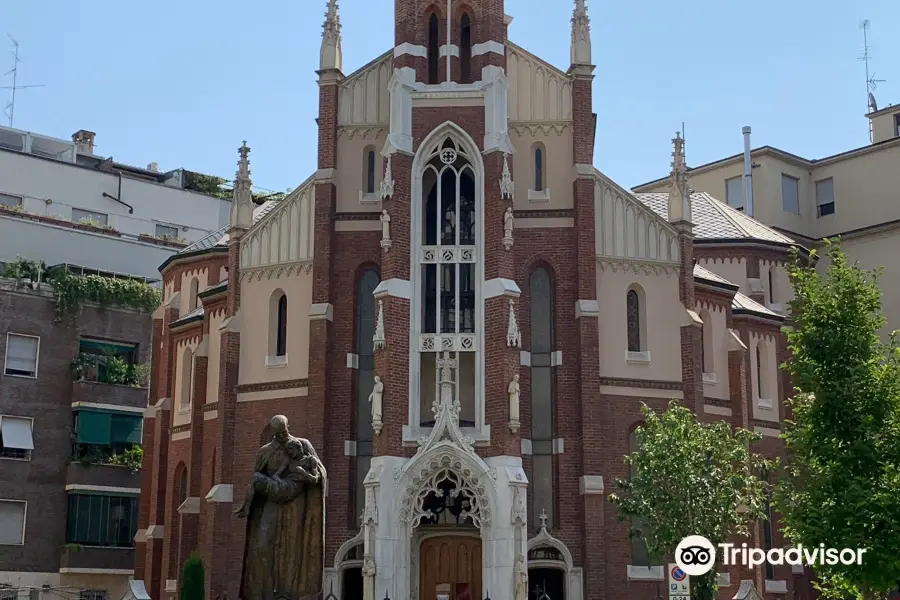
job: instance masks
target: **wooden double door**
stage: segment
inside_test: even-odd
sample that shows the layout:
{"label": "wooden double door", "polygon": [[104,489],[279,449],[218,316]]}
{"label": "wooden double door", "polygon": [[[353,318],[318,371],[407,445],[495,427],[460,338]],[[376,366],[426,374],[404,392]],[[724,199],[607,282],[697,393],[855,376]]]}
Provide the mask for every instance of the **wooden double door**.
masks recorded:
{"label": "wooden double door", "polygon": [[420,548],[420,575],[419,600],[437,600],[438,588],[445,589],[449,587],[450,600],[482,600],[482,544],[480,538],[463,536],[443,536],[428,538],[422,541]]}

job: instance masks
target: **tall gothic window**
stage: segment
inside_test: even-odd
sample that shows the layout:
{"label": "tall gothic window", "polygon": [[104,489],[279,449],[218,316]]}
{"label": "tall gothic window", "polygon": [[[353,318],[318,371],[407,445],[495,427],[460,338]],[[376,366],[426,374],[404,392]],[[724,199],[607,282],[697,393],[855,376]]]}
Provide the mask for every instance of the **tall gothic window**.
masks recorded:
{"label": "tall gothic window", "polygon": [[641,319],[642,314],[641,299],[639,294],[636,289],[632,289],[627,292],[626,304],[627,306],[627,343],[629,352],[642,352],[641,335],[641,330],[642,326]]}
{"label": "tall gothic window", "polygon": [[429,19],[428,28],[428,46],[427,50],[428,70],[428,84],[437,84],[439,77],[439,20],[437,14],[432,14]]}
{"label": "tall gothic window", "polygon": [[475,173],[465,152],[449,137],[439,147],[435,147],[424,171],[422,180],[423,206],[421,222],[419,262],[420,298],[419,332],[420,368],[420,425],[432,426],[434,422],[433,403],[440,398],[443,380],[461,406],[460,426],[475,426],[476,355],[477,351],[475,299],[476,251]]}
{"label": "tall gothic window", "polygon": [[472,38],[471,21],[468,14],[463,14],[461,21],[460,60],[461,72],[461,83],[471,83]]}
{"label": "tall gothic window", "polygon": [[537,145],[534,150],[535,186],[534,190],[539,192],[544,190],[545,166],[545,151],[541,145]]}
{"label": "tall gothic window", "polygon": [[764,371],[765,363],[767,359],[765,350],[764,350],[762,341],[758,341],[756,348],[756,369],[757,391],[757,397],[761,399],[768,398],[767,391],[764,386],[765,382]]}
{"label": "tall gothic window", "polygon": [[373,340],[376,318],[376,300],[372,296],[381,279],[376,269],[372,268],[365,271],[358,281],[357,288],[355,324],[357,361],[356,402],[356,490],[353,519],[351,524],[355,529],[358,525],[357,520],[365,508],[365,492],[363,484],[371,463],[373,433],[371,419],[371,408],[368,398],[372,391],[374,383],[374,357]]}
{"label": "tall gothic window", "polygon": [[191,311],[195,310],[198,306],[198,293],[199,283],[198,279],[195,277],[191,279],[189,287],[189,297],[187,310]]}
{"label": "tall gothic window", "polygon": [[275,351],[274,356],[283,357],[287,355],[286,347],[287,339],[287,296],[282,292],[278,298],[276,307],[275,332]]}
{"label": "tall gothic window", "polygon": [[555,509],[554,479],[552,445],[553,439],[554,405],[551,365],[553,334],[553,321],[552,286],[550,275],[545,268],[537,268],[532,272],[529,283],[531,339],[531,427],[533,466],[531,493],[532,503],[531,524],[536,528],[540,526],[540,514],[545,510],[551,527],[554,521]]}
{"label": "tall gothic window", "polygon": [[365,183],[365,194],[375,194],[376,176],[376,157],[375,150],[369,147],[365,152],[365,172],[366,176]]}
{"label": "tall gothic window", "polygon": [[715,351],[713,337],[713,324],[711,314],[705,310],[699,313],[702,321],[701,340],[701,361],[703,373],[714,373],[715,369]]}
{"label": "tall gothic window", "polygon": [[[650,566],[649,553],[644,539],[639,537],[632,537],[631,542],[632,561],[630,565],[646,567]],[[636,452],[640,449],[640,445],[637,435],[637,427],[629,435],[628,442],[630,455]],[[638,517],[632,517],[632,529],[638,529],[645,535],[649,531],[644,521]],[[637,476],[637,471],[635,466],[631,464],[630,469],[629,477],[633,479]]]}
{"label": "tall gothic window", "polygon": [[191,348],[187,347],[183,352],[181,366],[181,387],[180,410],[184,411],[190,408],[191,403],[193,376],[193,353]]}

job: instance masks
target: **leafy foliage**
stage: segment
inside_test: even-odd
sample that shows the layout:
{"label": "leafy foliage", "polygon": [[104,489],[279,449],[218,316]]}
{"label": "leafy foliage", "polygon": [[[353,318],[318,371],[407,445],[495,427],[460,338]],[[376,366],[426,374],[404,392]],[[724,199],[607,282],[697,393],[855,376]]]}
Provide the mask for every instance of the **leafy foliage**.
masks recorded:
{"label": "leafy foliage", "polygon": [[[199,193],[223,199],[232,200],[233,190],[230,184],[223,178],[190,171],[185,171],[185,181],[184,188]],[[284,198],[287,193],[277,192],[259,193],[251,192],[254,203],[258,204],[270,200],[280,200]]]}
{"label": "leafy foliage", "polygon": [[25,280],[36,282],[44,278],[44,274],[46,270],[46,264],[42,261],[37,261],[29,260],[18,257],[16,261],[6,264],[3,270],[3,276],[17,281],[18,286]]}
{"label": "leafy foliage", "polygon": [[51,280],[55,293],[56,301],[56,312],[59,317],[74,316],[85,302],[95,302],[104,307],[113,306],[128,307],[142,312],[149,313],[156,309],[161,302],[161,292],[141,280],[109,278],[98,275],[74,275],[63,270],[55,274]]}
{"label": "leafy foliage", "polygon": [[[640,449],[624,457],[633,475],[628,479],[617,478],[615,482],[620,493],[610,495],[610,500],[618,507],[621,520],[638,518],[644,527],[633,527],[630,535],[644,539],[649,553],[657,565],[672,554],[680,541],[690,535],[702,535],[716,545],[736,536],[748,536],[750,523],[765,517],[767,485],[757,474],[774,469],[774,463],[749,451],[750,443],[760,439],[759,435],[744,429],[732,430],[728,423],[720,420],[710,424],[699,423],[690,410],[673,401],[661,416],[643,404],[644,424],[635,430]],[[703,576],[692,578],[693,596],[699,600],[713,600],[717,584],[714,570]]]}
{"label": "leafy foliage", "polygon": [[106,384],[145,387],[149,386],[150,364],[130,364],[120,357],[112,354],[106,356],[97,354],[82,352],[72,361],[71,366],[73,377],[77,380],[95,381]]}
{"label": "leafy foliage", "polygon": [[830,263],[825,277],[796,260],[789,271],[796,297],[792,304],[794,326],[787,336],[792,359],[787,365],[798,393],[790,402],[794,414],[783,435],[792,458],[788,470],[790,477],[780,484],[776,497],[777,507],[784,516],[786,536],[795,544],[844,548],[867,548],[862,565],[813,566],[823,592],[832,597],[876,597],[896,588],[900,579],[900,384],[900,354],[893,336],[885,345],[877,334],[884,325],[877,274],[850,263],[836,241],[825,243]]}
{"label": "leafy foliage", "polygon": [[137,472],[141,469],[143,460],[143,448],[139,445],[135,444],[122,453],[113,453],[109,458],[109,464],[114,465],[121,466],[129,468],[133,472]]}
{"label": "leafy foliage", "polygon": [[205,593],[204,568],[201,557],[196,552],[191,554],[184,565],[180,594],[180,600],[204,600]]}
{"label": "leafy foliage", "polygon": [[81,443],[76,442],[73,446],[73,459],[84,465],[113,465],[126,467],[135,472],[140,470],[143,460],[143,450],[140,444],[134,444],[120,452],[116,452],[111,446]]}

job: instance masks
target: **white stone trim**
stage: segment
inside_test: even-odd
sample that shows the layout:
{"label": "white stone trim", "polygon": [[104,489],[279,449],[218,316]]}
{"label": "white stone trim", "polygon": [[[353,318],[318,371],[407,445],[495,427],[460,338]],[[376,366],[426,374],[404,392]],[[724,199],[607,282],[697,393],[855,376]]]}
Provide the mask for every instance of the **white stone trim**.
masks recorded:
{"label": "white stone trim", "polygon": [[59,570],[59,574],[85,574],[112,575],[133,576],[135,570],[131,569],[121,569],[99,568],[76,568],[64,567]]}
{"label": "white stone trim", "polygon": [[398,58],[404,55],[409,55],[423,58],[427,58],[427,47],[423,45],[416,45],[408,42],[404,42],[394,48],[394,57]]}
{"label": "white stone trim", "polygon": [[717,377],[716,373],[712,372],[705,372],[701,374],[704,385],[713,385],[717,384]]}
{"label": "white stone trim", "polygon": [[595,168],[592,164],[576,163],[574,166],[574,174],[576,179],[594,179],[596,176],[596,172]]}
{"label": "white stone trim", "polygon": [[165,582],[165,592],[175,592],[177,589],[177,580],[171,579],[167,579]]}
{"label": "white stone trim", "polygon": [[554,351],[551,355],[551,367],[562,366],[563,362],[563,355],[562,351]]}
{"label": "white stone trim", "polygon": [[366,193],[362,190],[359,190],[359,204],[376,204],[381,202],[382,200],[379,193]]}
{"label": "white stone trim", "polygon": [[441,46],[439,52],[439,58],[445,58],[449,51],[450,56],[459,58],[460,54],[460,50],[458,46],[454,44],[445,45]]}
{"label": "white stone trim", "polygon": [[191,437],[191,430],[179,432],[171,434],[171,441],[180,441],[192,438]]}
{"label": "white stone trim", "polygon": [[770,580],[766,579],[765,582],[765,592],[775,594],[786,594],[788,590],[787,589],[787,584],[786,580]]}
{"label": "white stone trim", "polygon": [[637,566],[627,565],[627,580],[644,581],[661,581],[665,580],[665,570],[663,566]]}
{"label": "white stone trim", "polygon": [[514,280],[503,278],[495,278],[484,282],[483,287],[483,298],[486,300],[501,296],[509,296],[517,298],[521,295],[521,290]]}
{"label": "white stone trim", "polygon": [[564,438],[554,438],[551,442],[551,453],[555,455],[560,454],[564,454]]}
{"label": "white stone trim", "polygon": [[200,514],[200,507],[201,499],[198,497],[189,497],[177,508],[177,512],[182,515],[187,514]]}
{"label": "white stone trim", "polygon": [[772,399],[757,398],[757,407],[762,410],[771,411],[774,409],[774,404]]}
{"label": "white stone trim", "polygon": [[551,200],[551,189],[546,187],[542,190],[538,191],[532,189],[528,189],[528,198],[529,202],[538,203],[549,203]]}
{"label": "white stone trim", "polygon": [[726,572],[724,573],[717,573],[718,585],[721,587],[730,587],[731,583],[730,573]]}
{"label": "white stone trim", "polygon": [[309,321],[324,320],[333,322],[333,305],[330,303],[315,303],[310,306],[309,315]]}
{"label": "white stone trim", "polygon": [[582,495],[602,495],[604,492],[604,484],[602,476],[583,476],[579,478],[579,493]]}
{"label": "white stone trim", "polygon": [[792,574],[802,574],[805,572],[804,567],[802,564],[793,564],[795,565],[791,565],[792,570]]}
{"label": "white stone trim", "polygon": [[574,567],[571,553],[564,543],[552,536],[545,527],[541,527],[540,533],[527,541],[527,551],[540,547],[551,547],[559,551],[563,558],[563,561],[529,561],[529,567],[544,568],[556,568],[565,571],[565,600],[583,600],[583,571],[581,567]]}
{"label": "white stone trim", "polygon": [[354,440],[345,440],[344,445],[344,456],[356,456],[357,452],[357,442]]}
{"label": "white stone trim", "polygon": [[336,182],[337,180],[337,170],[334,168],[323,168],[316,171],[314,175],[314,180],[316,184]]}
{"label": "white stone trim", "polygon": [[158,400],[154,407],[157,411],[164,410],[171,410],[172,402],[172,398],[163,398]]}
{"label": "white stone trim", "polygon": [[212,410],[210,411],[205,411],[201,414],[203,414],[203,420],[205,421],[217,419],[218,415],[218,410]]}
{"label": "white stone trim", "polygon": [[164,539],[165,529],[163,525],[150,524],[146,530],[145,535],[145,539]]}
{"label": "white stone trim", "polygon": [[733,416],[733,412],[731,408],[717,406],[717,405],[704,404],[704,411],[706,414],[710,414],[729,417]]}
{"label": "white stone trim", "polygon": [[754,431],[760,434],[765,437],[769,437],[778,438],[781,436],[781,431],[776,429],[765,427],[758,426],[754,426]]}
{"label": "white stone trim", "polygon": [[88,408],[113,411],[118,412],[126,412],[146,415],[146,409],[138,407],[132,407],[90,402],[83,402],[78,401],[70,403],[72,408]]}
{"label": "white stone trim", "polygon": [[521,438],[521,451],[522,455],[526,455],[529,456],[533,454],[532,440],[525,438]]}
{"label": "white stone trim", "polygon": [[597,300],[577,300],[575,308],[576,319],[586,317],[599,318],[599,304]]}
{"label": "white stone trim", "polygon": [[138,529],[135,534],[133,541],[136,543],[145,543],[147,539],[147,529]]}
{"label": "white stone trim", "polygon": [[354,353],[346,353],[346,364],[347,368],[352,369],[358,369],[359,361],[359,356]]}
{"label": "white stone trim", "polygon": [[403,298],[409,300],[412,296],[412,287],[410,281],[396,278],[381,281],[373,293],[374,298],[379,299],[388,296],[399,298]]}
{"label": "white stone trim", "polygon": [[627,351],[625,359],[628,364],[643,365],[651,365],[651,353],[648,349],[648,351],[636,352]]}
{"label": "white stone trim", "polygon": [[286,354],[283,356],[266,356],[265,361],[265,366],[267,370],[271,369],[275,369],[284,368],[288,365],[288,355]]}
{"label": "white stone trim", "polygon": [[524,366],[529,367],[531,366],[531,352],[522,350],[524,351],[520,351],[520,366]]}
{"label": "white stone trim", "polygon": [[502,43],[492,40],[490,40],[485,42],[476,44],[472,46],[472,51],[471,53],[473,57],[489,53],[494,53],[505,57],[505,47]]}
{"label": "white stone trim", "polygon": [[140,488],[123,487],[115,486],[102,486],[78,484],[67,484],[65,487],[66,491],[85,491],[104,492],[118,494],[122,494],[139,495],[141,491]]}
{"label": "white stone trim", "polygon": [[221,484],[221,483],[213,486],[205,497],[206,503],[233,503],[233,484]]}
{"label": "white stone trim", "polygon": [[622,386],[600,385],[600,394],[611,396],[626,397],[620,398],[630,402],[634,398],[663,398],[668,400],[675,399],[683,399],[683,390],[639,388],[635,387]]}

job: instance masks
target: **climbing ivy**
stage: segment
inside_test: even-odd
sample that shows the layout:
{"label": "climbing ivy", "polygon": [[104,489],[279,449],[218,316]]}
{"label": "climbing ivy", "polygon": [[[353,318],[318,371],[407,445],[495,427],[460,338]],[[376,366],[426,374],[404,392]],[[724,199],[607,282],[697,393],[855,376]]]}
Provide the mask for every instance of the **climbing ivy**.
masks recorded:
{"label": "climbing ivy", "polygon": [[151,312],[159,306],[162,298],[159,290],[140,280],[111,278],[98,275],[75,275],[61,270],[48,278],[54,289],[57,317],[72,316],[77,314],[85,302],[98,303],[103,307],[114,306],[130,308],[147,313]]}

